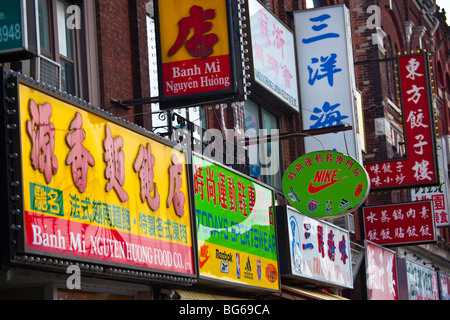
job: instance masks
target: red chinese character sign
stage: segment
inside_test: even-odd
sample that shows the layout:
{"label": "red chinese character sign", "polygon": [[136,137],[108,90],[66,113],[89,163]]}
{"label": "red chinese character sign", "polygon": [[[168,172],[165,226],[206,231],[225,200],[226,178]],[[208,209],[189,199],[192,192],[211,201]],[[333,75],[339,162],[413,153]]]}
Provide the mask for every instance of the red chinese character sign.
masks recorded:
{"label": "red chinese character sign", "polygon": [[235,46],[235,42],[239,37],[239,28],[237,22],[237,2],[228,0],[191,0],[185,1],[166,0],[162,1],[155,1],[155,12],[156,16],[158,57],[159,64],[158,69],[161,109],[211,103],[220,99],[237,99],[243,97],[243,90],[242,77],[242,63],[240,59],[240,46]]}
{"label": "red chinese character sign", "polygon": [[277,243],[273,209],[274,203],[273,190],[255,180],[245,176],[205,158],[193,154],[193,176],[197,234],[197,242],[200,277],[215,281],[229,282],[245,286],[257,287],[269,290],[279,290]]}
{"label": "red chinese character sign", "polygon": [[429,200],[427,201],[421,201],[389,205],[364,207],[363,212],[365,232],[366,239],[375,243],[382,245],[403,245],[425,243],[431,243],[436,241],[434,209],[433,202]]}
{"label": "red chinese character sign", "polygon": [[277,207],[277,226],[278,234],[288,234],[288,240],[280,242],[280,262],[282,274],[290,277],[306,279],[310,281],[331,285],[344,288],[353,288],[352,264],[349,232],[325,221],[319,221],[301,214],[291,207],[287,206]]}
{"label": "red chinese character sign", "polygon": [[370,177],[372,189],[397,188],[413,187],[439,184],[435,142],[433,115],[431,108],[428,67],[427,57],[425,53],[399,56],[398,61],[401,100],[403,110],[405,143],[407,158],[371,163],[365,163],[365,167]]}

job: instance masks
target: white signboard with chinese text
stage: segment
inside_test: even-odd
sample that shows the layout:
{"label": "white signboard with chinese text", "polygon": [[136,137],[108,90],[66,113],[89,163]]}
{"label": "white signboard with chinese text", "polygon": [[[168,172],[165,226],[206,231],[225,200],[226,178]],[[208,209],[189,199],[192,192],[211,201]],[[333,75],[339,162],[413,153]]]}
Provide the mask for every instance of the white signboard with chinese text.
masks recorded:
{"label": "white signboard with chinese text", "polygon": [[394,251],[385,248],[369,241],[366,241],[366,259],[365,263],[366,267],[366,276],[367,298],[369,300],[398,300],[399,298],[398,287],[399,283],[397,275],[396,255]]}
{"label": "white signboard with chinese text", "polygon": [[441,182],[439,186],[423,187],[411,189],[411,197],[412,201],[429,200],[433,200],[434,206],[436,227],[446,227],[450,226],[450,213],[448,199],[448,185],[447,152],[447,148],[441,137],[435,139],[436,140],[438,148],[437,152],[438,156],[439,175]]}
{"label": "white signboard with chinese text", "polygon": [[287,207],[287,221],[289,237],[289,249],[292,275],[345,288],[353,288],[353,284],[351,254],[349,232],[334,225],[323,221],[319,221],[310,217],[303,215],[291,207]]}
{"label": "white signboard with chinese text", "polygon": [[291,107],[299,113],[299,100],[295,54],[294,36],[292,31],[287,28],[269,11],[256,0],[249,0],[250,23],[252,39],[252,45],[254,72],[254,77],[255,81]]}
{"label": "white signboard with chinese text", "polygon": [[362,163],[362,155],[357,132],[357,121],[355,97],[356,88],[354,76],[353,57],[351,42],[351,35],[348,9],[343,5],[338,5],[295,12],[294,16],[300,89],[302,110],[303,128],[307,130],[332,127],[341,125],[352,126],[352,130],[313,136],[305,138],[305,153],[321,150],[334,150],[351,156]]}

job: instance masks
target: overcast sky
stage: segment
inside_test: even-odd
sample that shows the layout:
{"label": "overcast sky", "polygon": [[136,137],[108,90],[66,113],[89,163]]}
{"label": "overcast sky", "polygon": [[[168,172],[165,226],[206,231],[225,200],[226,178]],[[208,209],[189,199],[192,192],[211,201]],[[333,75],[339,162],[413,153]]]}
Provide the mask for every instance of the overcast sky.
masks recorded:
{"label": "overcast sky", "polygon": [[450,24],[450,0],[436,0],[437,5],[440,7],[445,9],[446,15],[447,24]]}

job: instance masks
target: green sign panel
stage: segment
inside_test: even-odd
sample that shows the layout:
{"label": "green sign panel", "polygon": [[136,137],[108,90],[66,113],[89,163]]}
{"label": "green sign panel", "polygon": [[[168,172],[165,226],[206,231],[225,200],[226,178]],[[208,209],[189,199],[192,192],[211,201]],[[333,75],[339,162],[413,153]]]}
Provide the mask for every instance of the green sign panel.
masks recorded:
{"label": "green sign panel", "polygon": [[289,166],[284,174],[282,183],[285,196],[296,209],[307,215],[321,219],[325,219],[334,218],[351,212],[355,210],[364,202],[368,195],[370,188],[370,182],[368,175],[363,166],[358,163],[355,159],[338,152],[332,151],[315,151],[307,154],[297,159]]}
{"label": "green sign panel", "polygon": [[14,0],[10,1],[2,1],[0,5],[0,53],[7,53],[16,51],[24,49],[23,39],[22,20],[22,12],[21,5],[22,1],[18,0]]}

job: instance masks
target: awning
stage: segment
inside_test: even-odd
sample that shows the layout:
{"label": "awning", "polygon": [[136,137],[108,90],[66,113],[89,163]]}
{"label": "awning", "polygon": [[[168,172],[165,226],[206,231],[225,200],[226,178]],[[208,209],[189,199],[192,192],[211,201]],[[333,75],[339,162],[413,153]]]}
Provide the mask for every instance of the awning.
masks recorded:
{"label": "awning", "polygon": [[319,300],[349,300],[349,299],[333,294],[320,291],[316,290],[294,287],[289,286],[285,285],[282,285],[282,290],[285,290],[302,296]]}
{"label": "awning", "polygon": [[192,291],[180,290],[175,290],[178,295],[179,295],[181,300],[250,300],[248,299],[238,298],[234,297],[226,296],[211,294]]}

